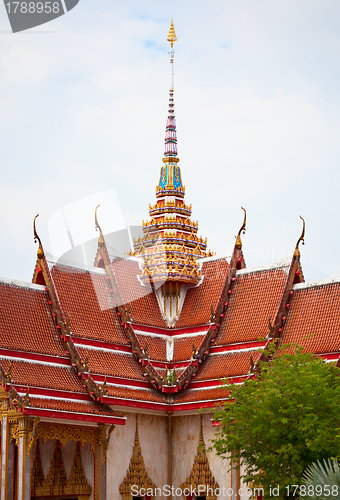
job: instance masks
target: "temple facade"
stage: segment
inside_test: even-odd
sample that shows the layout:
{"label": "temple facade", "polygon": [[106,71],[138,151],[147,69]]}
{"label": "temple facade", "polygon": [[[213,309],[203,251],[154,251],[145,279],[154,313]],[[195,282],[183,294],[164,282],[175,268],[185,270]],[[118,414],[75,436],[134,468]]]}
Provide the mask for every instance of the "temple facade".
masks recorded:
{"label": "temple facade", "polygon": [[240,212],[243,220],[230,257],[218,257],[207,248],[207,239],[199,235],[198,223],[191,218],[192,207],[185,202],[185,188],[179,163],[174,105],[174,44],[177,39],[172,21],[169,32],[171,77],[164,153],[154,202],[149,206],[149,219],[143,222],[143,233],[137,238],[128,256],[111,258],[100,224],[100,212],[95,211],[95,223],[99,235],[93,269],[52,262],[47,258],[34,221],[34,235],[38,248],[32,283],[0,279],[1,474],[0,479],[1,500],[25,500],[34,499],[130,500],[134,498],[193,498],[244,500],[248,497],[238,471],[228,472],[228,460],[222,460],[205,448],[214,435],[216,423],[211,420],[213,406],[228,399],[227,390],[221,386],[221,378],[241,383],[256,373],[258,363],[264,360],[261,351],[268,343],[295,342],[328,361],[340,363],[340,278],[310,283],[305,282],[301,266],[299,245],[304,239],[304,228],[290,257],[285,261],[255,269],[247,269],[242,247],[242,236],[246,228],[246,211]]}

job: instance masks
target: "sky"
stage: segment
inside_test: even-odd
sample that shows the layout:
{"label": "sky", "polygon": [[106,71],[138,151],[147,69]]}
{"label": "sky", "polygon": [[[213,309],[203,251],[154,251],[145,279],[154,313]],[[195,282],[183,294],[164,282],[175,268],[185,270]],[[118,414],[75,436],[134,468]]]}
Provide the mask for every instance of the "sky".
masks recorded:
{"label": "sky", "polygon": [[86,237],[94,237],[94,211],[99,195],[116,197],[114,203],[101,206],[97,214],[108,230],[123,218],[128,225],[137,225],[148,218],[148,206],[155,203],[155,189],[162,163],[169,83],[169,45],[166,40],[172,15],[178,40],[175,44],[175,102],[179,156],[187,203],[193,206],[193,219],[199,221],[199,233],[208,239],[208,246],[219,255],[231,248],[243,220],[242,205],[247,211],[247,230],[243,238],[243,248],[247,267],[263,266],[280,260],[293,251],[302,229],[300,214],[306,221],[305,245],[301,249],[301,260],[306,282],[340,276],[340,238],[338,216],[340,205],[340,3],[336,0],[284,0],[277,2],[266,0],[173,0],[169,2],[150,1],[80,0],[78,5],[65,15],[51,22],[24,32],[12,34],[4,5],[0,8],[0,276],[30,282],[34,270],[37,246],[33,241],[32,219],[38,212],[37,229],[45,249],[51,250],[59,235],[56,215],[81,200],[93,205],[93,216],[84,210],[83,224],[89,229]]}

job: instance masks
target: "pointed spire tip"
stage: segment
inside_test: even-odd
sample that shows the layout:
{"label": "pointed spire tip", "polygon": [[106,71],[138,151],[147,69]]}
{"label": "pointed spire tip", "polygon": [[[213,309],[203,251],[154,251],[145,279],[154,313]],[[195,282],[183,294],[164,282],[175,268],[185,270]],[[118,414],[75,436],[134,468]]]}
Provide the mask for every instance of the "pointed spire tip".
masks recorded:
{"label": "pointed spire tip", "polygon": [[170,43],[171,47],[173,47],[173,43],[177,41],[177,39],[173,22],[173,18],[171,18],[171,22],[169,31],[167,39]]}

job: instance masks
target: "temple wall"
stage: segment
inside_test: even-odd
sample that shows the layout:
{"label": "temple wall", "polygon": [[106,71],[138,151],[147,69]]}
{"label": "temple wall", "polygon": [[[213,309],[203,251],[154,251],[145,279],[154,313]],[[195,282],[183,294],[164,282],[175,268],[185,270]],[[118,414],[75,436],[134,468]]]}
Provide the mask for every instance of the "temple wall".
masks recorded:
{"label": "temple wall", "polygon": [[[172,464],[172,480],[173,486],[177,488],[184,482],[191,472],[197,450],[200,426],[200,415],[189,415],[187,416],[173,416]],[[221,490],[224,486],[226,490],[231,487],[231,474],[227,472],[228,468],[228,462],[219,458],[214,452],[207,452],[210,468]],[[203,419],[202,424],[204,441],[207,447],[211,444],[209,440],[213,438],[216,430],[211,424],[211,414],[203,414]],[[219,498],[223,497],[222,493]]]}
{"label": "temple wall", "polygon": [[[94,500],[94,456],[89,444],[85,443],[81,448],[81,452],[82,462],[88,484],[92,487],[92,492],[89,500]],[[41,464],[45,480],[49,471],[55,445],[55,439],[51,440],[47,440],[44,444],[40,439],[39,447],[40,451]],[[76,443],[69,440],[63,448],[61,445],[62,457],[67,479],[69,479],[70,474],[76,447]],[[31,464],[33,463],[33,459],[35,455],[35,445],[32,449],[31,458]]]}
{"label": "temple wall", "polygon": [[[168,465],[168,442],[167,417],[153,415],[139,414],[139,431],[140,443],[147,472],[150,478],[156,486],[160,488],[167,483]],[[121,500],[121,496],[119,492],[119,487],[126,475],[132,455],[134,443],[136,426],[136,413],[125,413],[127,420],[125,426],[121,426],[117,425],[111,436],[107,457],[107,500]],[[155,498],[162,498],[162,496],[158,496]]]}

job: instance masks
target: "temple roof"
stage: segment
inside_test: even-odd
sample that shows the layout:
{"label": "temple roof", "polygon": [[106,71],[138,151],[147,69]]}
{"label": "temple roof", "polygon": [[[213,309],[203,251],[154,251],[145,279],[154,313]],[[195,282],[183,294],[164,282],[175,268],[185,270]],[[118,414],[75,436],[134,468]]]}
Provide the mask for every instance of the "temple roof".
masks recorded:
{"label": "temple roof", "polygon": [[230,257],[214,257],[207,250],[207,240],[198,236],[198,222],[191,219],[192,207],[184,202],[185,191],[177,154],[177,136],[174,109],[174,57],[173,44],[177,39],[172,22],[168,38],[170,42],[170,68],[169,109],[166,125],[164,157],[156,192],[156,203],[149,207],[150,220],[143,223],[143,234],[137,240],[131,257],[111,259],[95,211],[95,226],[99,231],[98,247],[93,269],[85,269],[48,261],[34,223],[34,236],[39,244],[32,285],[0,278],[0,375],[2,387],[12,406],[29,415],[93,422],[124,424],[125,418],[117,409],[132,408],[152,412],[191,412],[203,407],[212,407],[218,401],[228,398],[228,391],[220,386],[223,378],[239,384],[258,371],[259,363],[267,360],[261,350],[270,343],[295,342],[330,361],[339,362],[340,346],[340,279],[305,284],[300,261],[299,243],[304,241],[304,225],[294,251],[287,261],[255,269],[246,269],[241,237],[246,227],[246,211]]}

